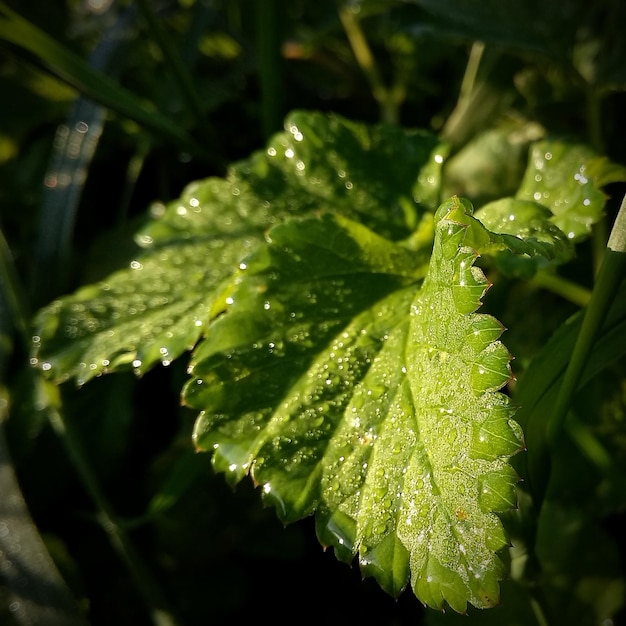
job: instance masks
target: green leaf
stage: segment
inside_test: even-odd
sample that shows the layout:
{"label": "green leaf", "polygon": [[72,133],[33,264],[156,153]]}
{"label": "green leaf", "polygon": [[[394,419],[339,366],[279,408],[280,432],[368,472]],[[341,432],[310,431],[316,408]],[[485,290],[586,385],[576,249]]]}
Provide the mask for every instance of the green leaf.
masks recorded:
{"label": "green leaf", "polygon": [[294,112],[285,121],[286,131],[275,136],[266,149],[233,166],[226,179],[212,178],[189,185],[177,201],[153,207],[153,220],[136,236],[141,249],[128,268],[116,272],[98,285],[90,285],[50,304],[36,316],[33,361],[56,381],[74,377],[80,384],[105,372],[132,367],[141,375],[159,361],[167,365],[201,338],[210,319],[225,309],[230,281],[243,258],[257,247],[265,230],[291,214],[302,215],[323,209],[358,218],[378,232],[398,240],[412,234],[424,215],[437,207],[445,147],[431,134],[384,126],[372,127],[314,113]]}
{"label": "green leaf", "polygon": [[[537,52],[561,59],[565,57],[573,45],[578,23],[573,17],[580,15],[575,11],[581,8],[581,0],[571,0],[555,4],[543,2],[539,0],[510,0],[504,5],[498,0],[406,0],[422,7],[435,18],[433,25],[440,31],[468,41],[479,40],[512,50]],[[422,22],[421,30],[425,29]]]}
{"label": "green leaf", "polygon": [[592,149],[582,144],[574,144],[553,140],[544,140],[533,145],[524,177],[516,195],[518,199],[534,201],[542,204],[550,209],[554,215],[553,221],[571,240],[578,241],[589,235],[592,225],[601,219],[606,200],[606,196],[600,188],[608,183],[626,180],[626,168],[612,163],[603,157],[598,157]]}
{"label": "green leaf", "polygon": [[503,328],[494,318],[475,313],[488,282],[473,264],[477,254],[468,242],[489,242],[490,234],[471,216],[469,205],[455,198],[438,209],[434,251],[424,286],[418,290],[430,245],[412,252],[347,219],[329,215],[287,222],[268,233],[268,243],[247,259],[230,298],[229,311],[212,323],[210,334],[192,356],[192,379],[183,392],[186,404],[202,410],[194,434],[197,448],[213,451],[214,464],[235,483],[248,472],[286,522],[317,512],[317,530],[321,543],[333,546],[339,558],[350,561],[357,553],[364,574],[374,576],[388,592],[396,596],[410,582],[419,600],[438,609],[446,603],[461,613],[469,602],[482,608],[496,603],[503,570],[496,553],[507,541],[496,513],[515,505],[515,475],[507,459],[522,447],[520,432],[512,421],[513,407],[499,390],[510,377],[508,352],[498,340]]}
{"label": "green leaf", "polygon": [[446,197],[454,195],[470,199],[475,206],[480,206],[485,203],[516,193],[525,170],[530,141],[537,140],[540,129],[535,123],[507,123],[485,131],[477,135],[447,161],[443,192]]}
{"label": "green leaf", "polygon": [[515,275],[532,276],[536,270],[551,264],[560,264],[572,259],[574,252],[571,241],[552,221],[553,215],[548,209],[537,202],[512,198],[504,198],[481,207],[475,215],[487,229],[500,235],[505,247],[495,252],[495,259],[500,269],[507,275]]}

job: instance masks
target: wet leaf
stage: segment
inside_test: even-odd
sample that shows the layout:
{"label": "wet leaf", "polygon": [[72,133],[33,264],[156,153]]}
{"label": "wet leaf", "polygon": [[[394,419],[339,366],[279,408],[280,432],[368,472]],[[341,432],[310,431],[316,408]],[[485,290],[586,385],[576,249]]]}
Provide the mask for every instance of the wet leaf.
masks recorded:
{"label": "wet leaf", "polygon": [[505,243],[495,254],[496,261],[500,269],[507,275],[532,276],[537,269],[552,264],[563,264],[574,256],[573,246],[569,238],[553,222],[553,214],[545,207],[537,202],[512,198],[504,198],[481,207],[475,215],[490,232],[499,234]]}
{"label": "wet leaf", "polygon": [[570,239],[577,241],[589,235],[592,225],[601,219],[606,200],[606,196],[601,188],[608,183],[626,180],[626,169],[596,155],[592,149],[582,144],[571,144],[560,141],[544,140],[533,145],[524,177],[516,195],[518,199],[534,201],[542,204],[551,210],[554,215],[553,221]]}
{"label": "wet leaf", "polygon": [[363,226],[336,216],[292,220],[270,231],[267,242],[245,261],[246,267],[236,279],[229,310],[212,324],[210,334],[193,355],[192,374],[183,394],[187,404],[202,411],[195,426],[196,447],[213,452],[214,465],[236,483],[248,472],[285,521],[292,521],[315,512],[320,542],[333,546],[338,557],[348,561],[358,554],[363,573],[374,576],[389,593],[397,596],[409,582],[418,598],[430,606],[465,611],[468,602],[483,608],[497,603],[503,568],[496,553],[507,541],[496,513],[514,506],[516,476],[507,459],[523,445],[508,399],[498,391],[510,379],[509,354],[499,340],[503,328],[492,316],[474,313],[489,283],[474,265],[477,253],[469,242],[487,245],[492,236],[471,214],[470,205],[454,198],[438,210],[434,250],[426,279],[419,288],[430,246],[411,252],[401,245],[382,238]]}
{"label": "wet leaf", "polygon": [[433,212],[438,202],[445,148],[434,136],[422,131],[407,131],[394,127],[368,126],[314,113],[294,112],[285,122],[286,131],[275,135],[266,149],[233,166],[226,180],[214,178],[190,184],[179,199],[153,208],[154,219],[137,235],[138,253],[128,268],[117,271],[100,284],[87,286],[50,304],[39,313],[35,321],[33,362],[55,381],[73,377],[80,384],[100,374],[122,368],[134,368],[140,375],[159,362],[166,365],[190,348],[205,334],[209,320],[223,310],[230,282],[242,259],[256,248],[265,230],[290,215],[303,215],[326,208],[358,219],[394,240],[411,234],[427,210]]}

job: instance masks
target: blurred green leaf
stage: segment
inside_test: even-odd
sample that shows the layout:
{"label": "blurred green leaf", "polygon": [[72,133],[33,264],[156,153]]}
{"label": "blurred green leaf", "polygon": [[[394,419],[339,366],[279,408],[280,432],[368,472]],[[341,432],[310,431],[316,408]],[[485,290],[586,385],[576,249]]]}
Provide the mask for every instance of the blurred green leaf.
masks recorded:
{"label": "blurred green leaf", "polygon": [[475,207],[515,193],[525,170],[529,145],[541,132],[540,128],[533,124],[513,124],[492,128],[476,136],[446,163],[446,173],[444,183],[444,195],[449,196],[456,195],[470,199]]}
{"label": "blurred green leaf", "polygon": [[565,234],[551,221],[553,216],[549,210],[538,203],[514,198],[504,198],[485,205],[476,212],[476,216],[488,230],[501,235],[509,247],[496,251],[495,258],[498,266],[505,274],[530,277],[540,268],[552,264],[561,264],[571,259],[574,254],[573,246]]}
{"label": "blurred green leaf", "polygon": [[537,0],[510,0],[505,4],[497,0],[403,0],[421,7],[432,16],[431,21],[415,27],[425,30],[435,29],[439,35],[446,34],[471,41],[478,40],[514,51],[540,53],[556,59],[567,59],[571,53],[579,25],[579,12],[585,10],[587,4],[580,0],[566,0],[556,3]]}

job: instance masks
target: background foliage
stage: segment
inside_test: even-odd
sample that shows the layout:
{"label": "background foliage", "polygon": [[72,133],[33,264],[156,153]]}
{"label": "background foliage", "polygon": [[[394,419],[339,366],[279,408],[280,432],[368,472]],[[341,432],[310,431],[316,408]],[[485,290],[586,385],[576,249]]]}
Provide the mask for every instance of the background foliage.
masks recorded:
{"label": "background foliage", "polygon": [[[179,405],[179,392],[187,378],[188,355],[146,372],[137,382],[132,370],[93,380],[78,391],[71,382],[56,389],[29,369],[32,314],[55,297],[104,277],[135,259],[134,232],[156,240],[161,233],[145,230],[147,206],[155,216],[193,180],[225,174],[228,165],[263,147],[291,109],[332,110],[358,122],[385,122],[436,132],[450,147],[444,194],[462,194],[479,204],[515,193],[526,166],[530,141],[567,138],[579,147],[567,153],[575,162],[589,149],[624,164],[625,45],[620,29],[626,15],[621,1],[519,2],[440,0],[335,2],[226,0],[139,2],[35,2],[0,5],[0,164],[0,224],[2,228],[1,407],[7,446],[36,526],[83,612],[93,624],[157,623],[171,613],[187,624],[239,619],[258,611],[297,616],[310,615],[335,623],[361,619],[413,624],[425,613],[413,595],[405,594],[396,602],[318,546],[312,519],[283,528],[246,480],[233,491],[211,470],[207,455],[193,455],[190,438],[196,413]],[[539,580],[556,614],[569,623],[600,623],[609,614],[618,623],[625,585],[622,573],[625,451],[623,362],[618,361],[589,382],[576,400],[598,444],[586,458],[564,443],[562,471],[548,488],[557,493],[537,541],[544,570]],[[533,281],[513,280],[491,290],[486,304],[509,329],[506,339],[523,398],[526,368],[558,326],[585,302],[600,252],[623,190],[620,172],[604,168],[600,181],[609,197],[605,216],[560,275],[574,283],[559,295],[548,274]],[[63,437],[79,441],[98,484],[86,490],[72,459],[57,434],[69,426]],[[140,589],[109,545],[124,545],[126,538],[151,573],[139,572]],[[526,563],[524,507],[509,527],[518,529],[519,563]],[[535,595],[514,579],[503,588],[503,601]],[[521,624],[533,623],[528,601],[515,615]],[[193,249],[178,263],[183,277],[196,258]],[[503,623],[499,609],[477,617]],[[158,353],[142,356],[142,363],[169,360]],[[128,533],[116,536],[107,515]],[[454,619],[429,612],[429,623]],[[568,342],[562,331],[553,353]],[[259,236],[266,225],[260,222],[249,235]]]}

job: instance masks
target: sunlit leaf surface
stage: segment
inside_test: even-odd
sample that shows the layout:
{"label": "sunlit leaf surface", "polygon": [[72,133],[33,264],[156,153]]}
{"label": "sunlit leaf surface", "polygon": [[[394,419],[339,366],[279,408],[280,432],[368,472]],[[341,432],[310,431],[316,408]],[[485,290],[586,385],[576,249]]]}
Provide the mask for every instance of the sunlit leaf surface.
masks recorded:
{"label": "sunlit leaf surface", "polygon": [[363,573],[374,576],[387,591],[397,596],[409,582],[418,598],[430,606],[441,609],[446,603],[461,613],[469,603],[483,608],[497,604],[503,568],[496,553],[507,542],[496,512],[515,506],[515,475],[507,459],[522,447],[520,431],[512,420],[513,408],[499,389],[510,379],[509,353],[499,340],[503,328],[495,318],[475,312],[489,283],[474,263],[478,252],[469,242],[487,245],[493,236],[471,215],[470,205],[453,197],[437,211],[435,244],[426,279],[421,283],[431,246],[411,252],[354,222],[334,216],[292,220],[268,232],[268,243],[246,259],[229,299],[229,309],[211,325],[211,332],[192,357],[192,377],[184,392],[185,403],[202,411],[195,428],[196,446],[213,452],[214,464],[235,482],[249,472],[284,520],[293,521],[316,511],[318,537],[346,561],[358,554]]}
{"label": "sunlit leaf surface", "polygon": [[286,120],[285,131],[274,136],[266,149],[233,166],[226,179],[213,178],[191,184],[175,202],[153,208],[154,220],[137,236],[138,252],[130,267],[113,274],[99,285],[91,285],[48,305],[35,319],[33,362],[56,381],[74,377],[80,384],[104,372],[131,366],[139,375],[160,361],[166,365],[202,338],[210,319],[223,309],[226,288],[243,257],[255,250],[265,230],[290,215],[303,215],[325,209],[356,218],[390,239],[401,239],[412,233],[426,210],[432,212],[437,207],[445,148],[433,135],[420,131],[406,131],[396,127],[368,126],[321,114],[296,112]]}
{"label": "sunlit leaf surface", "polygon": [[[547,265],[564,263],[573,257],[574,251],[571,241],[554,223],[551,211],[537,202],[508,197],[487,204],[476,212],[476,216],[487,229],[500,236],[493,242],[494,247],[489,250],[494,256],[501,270],[510,275],[531,275],[538,269]],[[483,248],[484,253],[489,251]]]}
{"label": "sunlit leaf surface", "polygon": [[602,215],[607,197],[601,188],[608,183],[626,180],[626,169],[596,155],[594,151],[585,145],[546,140],[535,143],[531,150],[526,171],[516,197],[520,199],[538,202],[550,209],[554,215],[553,221],[571,240],[578,240],[589,235],[592,225],[599,221]]}

